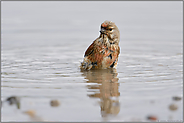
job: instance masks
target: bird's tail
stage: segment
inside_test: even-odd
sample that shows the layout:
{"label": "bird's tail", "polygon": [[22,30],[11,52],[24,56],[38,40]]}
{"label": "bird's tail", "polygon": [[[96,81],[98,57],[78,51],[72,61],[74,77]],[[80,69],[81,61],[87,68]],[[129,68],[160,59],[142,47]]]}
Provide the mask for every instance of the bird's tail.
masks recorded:
{"label": "bird's tail", "polygon": [[81,64],[80,68],[83,70],[90,70],[91,69],[93,65],[92,65],[90,60],[86,58],[85,57],[83,62],[81,62]]}

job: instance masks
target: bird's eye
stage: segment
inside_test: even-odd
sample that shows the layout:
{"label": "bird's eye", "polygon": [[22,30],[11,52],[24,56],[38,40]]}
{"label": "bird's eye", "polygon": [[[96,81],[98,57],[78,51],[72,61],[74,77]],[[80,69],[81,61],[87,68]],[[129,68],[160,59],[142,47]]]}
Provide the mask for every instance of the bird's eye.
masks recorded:
{"label": "bird's eye", "polygon": [[111,31],[112,31],[112,28],[108,29]]}

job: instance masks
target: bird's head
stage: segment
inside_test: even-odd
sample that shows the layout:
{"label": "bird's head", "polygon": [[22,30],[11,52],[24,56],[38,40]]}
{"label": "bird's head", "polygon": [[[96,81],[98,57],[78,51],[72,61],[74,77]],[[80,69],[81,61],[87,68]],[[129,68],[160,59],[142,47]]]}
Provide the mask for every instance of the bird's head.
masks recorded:
{"label": "bird's head", "polygon": [[108,20],[104,21],[101,25],[101,30],[100,31],[101,35],[108,35],[106,36],[110,39],[110,43],[115,44],[115,43],[119,43],[119,41],[120,35],[119,30],[115,24],[116,23],[114,23],[110,21],[106,21]]}

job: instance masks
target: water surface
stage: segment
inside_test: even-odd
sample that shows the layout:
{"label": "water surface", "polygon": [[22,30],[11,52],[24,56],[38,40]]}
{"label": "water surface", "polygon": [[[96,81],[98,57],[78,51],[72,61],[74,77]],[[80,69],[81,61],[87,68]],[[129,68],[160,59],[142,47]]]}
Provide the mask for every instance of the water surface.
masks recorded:
{"label": "water surface", "polygon": [[[84,2],[80,1],[60,2],[8,2],[2,1],[2,38],[1,42],[2,46],[1,55],[2,60],[1,65],[1,100],[3,101],[1,117],[3,121],[148,121],[147,116],[152,115],[156,116],[158,120],[168,121],[174,120],[181,121],[183,118],[183,99],[179,101],[174,101],[171,97],[176,96],[183,97],[183,65],[182,12],[182,2],[129,2],[125,1],[107,2]],[[117,69],[81,71],[79,67],[86,49],[99,35],[100,24],[106,20],[110,20],[116,23],[120,31],[121,35],[120,45],[121,51],[119,58]],[[16,96],[20,97],[20,109],[17,109],[15,105],[9,105],[4,100],[11,96]],[[61,103],[58,107],[52,107],[49,102],[56,99]],[[169,110],[169,104],[176,104],[179,108],[174,111]],[[29,115],[23,112],[31,110],[35,111],[35,115]]]}

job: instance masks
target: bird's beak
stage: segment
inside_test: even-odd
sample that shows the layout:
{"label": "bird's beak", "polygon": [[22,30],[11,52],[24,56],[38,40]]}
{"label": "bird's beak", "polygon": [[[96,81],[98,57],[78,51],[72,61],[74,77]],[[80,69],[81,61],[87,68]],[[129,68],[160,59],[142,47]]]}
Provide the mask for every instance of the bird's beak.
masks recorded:
{"label": "bird's beak", "polygon": [[101,28],[100,33],[105,34],[105,29],[103,28]]}

